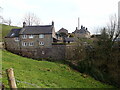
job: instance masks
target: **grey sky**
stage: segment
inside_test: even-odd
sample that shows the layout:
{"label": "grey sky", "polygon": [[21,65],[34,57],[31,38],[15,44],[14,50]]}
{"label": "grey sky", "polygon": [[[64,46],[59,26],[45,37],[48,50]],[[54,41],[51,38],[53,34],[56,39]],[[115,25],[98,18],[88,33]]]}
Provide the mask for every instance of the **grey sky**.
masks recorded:
{"label": "grey sky", "polygon": [[4,18],[9,19],[10,17],[12,21],[12,25],[22,26],[23,18],[26,13],[31,12],[36,14],[41,20],[41,24],[51,24],[52,20],[55,22],[55,27],[56,31],[63,27],[69,30],[69,32],[73,32],[77,26],[77,18],[80,17],[80,25],[83,25],[87,27],[91,33],[96,33],[96,29],[100,27],[105,26],[109,20],[109,17],[114,14],[117,14],[118,8],[118,1],[120,0],[0,0],[0,5],[3,9],[2,13],[4,17]]}

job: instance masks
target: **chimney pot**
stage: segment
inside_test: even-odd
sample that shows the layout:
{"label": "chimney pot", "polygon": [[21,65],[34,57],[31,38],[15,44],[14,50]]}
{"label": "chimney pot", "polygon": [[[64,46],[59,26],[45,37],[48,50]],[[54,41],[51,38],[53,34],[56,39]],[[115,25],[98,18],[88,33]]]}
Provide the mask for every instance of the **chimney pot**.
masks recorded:
{"label": "chimney pot", "polygon": [[54,26],[54,21],[52,21],[52,26]]}
{"label": "chimney pot", "polygon": [[76,31],[78,29],[76,26]]}
{"label": "chimney pot", "polygon": [[26,22],[23,22],[23,29],[26,25]]}
{"label": "chimney pot", "polygon": [[81,29],[83,29],[83,25],[81,25]]}

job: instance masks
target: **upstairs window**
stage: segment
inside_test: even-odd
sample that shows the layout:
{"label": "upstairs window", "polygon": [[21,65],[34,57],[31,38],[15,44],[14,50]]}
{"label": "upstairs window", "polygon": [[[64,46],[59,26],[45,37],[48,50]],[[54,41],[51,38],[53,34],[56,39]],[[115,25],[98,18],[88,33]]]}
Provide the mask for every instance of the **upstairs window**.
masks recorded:
{"label": "upstairs window", "polygon": [[44,42],[39,42],[39,45],[44,45]]}
{"label": "upstairs window", "polygon": [[27,38],[27,35],[23,35],[22,38],[25,39]]}
{"label": "upstairs window", "polygon": [[22,42],[22,46],[27,46],[27,42]]}
{"label": "upstairs window", "polygon": [[34,46],[34,43],[33,42],[29,42],[29,46]]}
{"label": "upstairs window", "polygon": [[29,38],[33,38],[35,36],[33,35],[29,35]]}
{"label": "upstairs window", "polygon": [[40,38],[44,38],[44,34],[40,34],[39,37]]}
{"label": "upstairs window", "polygon": [[16,36],[15,41],[19,41],[19,38],[17,37]]}

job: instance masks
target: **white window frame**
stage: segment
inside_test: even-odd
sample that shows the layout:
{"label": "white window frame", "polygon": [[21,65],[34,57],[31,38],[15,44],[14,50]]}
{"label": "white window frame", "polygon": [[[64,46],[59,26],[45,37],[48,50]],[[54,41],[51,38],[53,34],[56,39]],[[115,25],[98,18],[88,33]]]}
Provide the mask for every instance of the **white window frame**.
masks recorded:
{"label": "white window frame", "polygon": [[19,38],[17,37],[15,37],[15,41],[19,41]]}
{"label": "white window frame", "polygon": [[34,35],[29,35],[29,38],[34,38]]}
{"label": "white window frame", "polygon": [[27,38],[27,35],[23,35],[22,38],[25,39]]}
{"label": "white window frame", "polygon": [[43,45],[42,46],[45,44],[43,43],[45,42],[41,41],[40,40],[39,45]]}
{"label": "white window frame", "polygon": [[22,42],[22,46],[27,46],[27,42]]}
{"label": "white window frame", "polygon": [[39,38],[44,38],[44,34],[39,34]]}
{"label": "white window frame", "polygon": [[34,46],[34,42],[29,42],[29,46]]}

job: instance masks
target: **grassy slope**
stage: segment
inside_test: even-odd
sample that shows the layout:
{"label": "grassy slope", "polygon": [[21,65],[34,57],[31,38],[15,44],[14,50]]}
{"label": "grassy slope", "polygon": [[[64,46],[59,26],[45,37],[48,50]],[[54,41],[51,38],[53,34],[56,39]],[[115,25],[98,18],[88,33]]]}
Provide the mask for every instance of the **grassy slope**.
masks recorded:
{"label": "grassy slope", "polygon": [[[8,84],[7,79],[5,72],[5,70],[12,67],[14,70],[16,80],[23,81],[21,82],[23,83],[17,82],[17,86],[20,88],[33,88],[39,86],[37,87],[46,88],[111,88],[112,86],[107,85],[95,80],[89,76],[85,78],[82,75],[81,77],[81,73],[78,72],[73,70],[68,66],[63,64],[53,62],[43,61],[39,61],[26,58],[16,55],[6,51],[2,51],[3,54],[2,61],[3,79],[3,83],[8,87],[7,82]],[[34,85],[29,85],[30,83]],[[23,82],[26,82],[26,84],[24,83]]]}
{"label": "grassy slope", "polygon": [[2,38],[3,38],[8,34],[11,29],[15,28],[19,28],[21,27],[11,26],[3,24],[1,25],[0,23],[1,30],[2,28],[2,33],[0,33],[0,38],[1,36],[3,37],[1,38],[0,39],[0,42]]}

